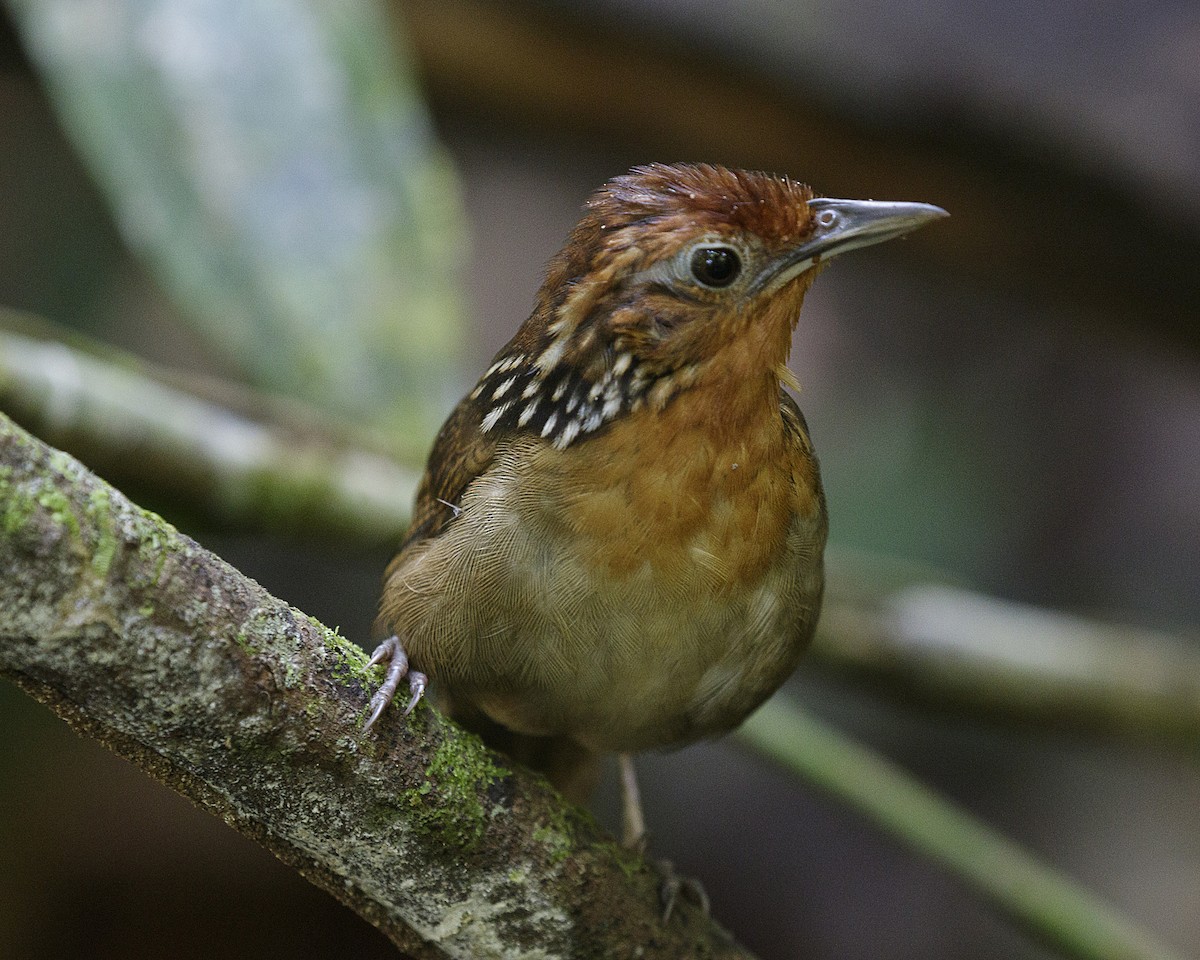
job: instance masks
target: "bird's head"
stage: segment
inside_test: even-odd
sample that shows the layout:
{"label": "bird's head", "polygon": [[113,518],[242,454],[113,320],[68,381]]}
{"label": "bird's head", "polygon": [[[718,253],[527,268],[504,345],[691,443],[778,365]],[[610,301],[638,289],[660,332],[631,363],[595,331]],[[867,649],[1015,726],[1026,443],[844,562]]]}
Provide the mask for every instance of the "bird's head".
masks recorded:
{"label": "bird's head", "polygon": [[620,415],[645,405],[660,409],[675,395],[707,376],[773,378],[784,362],[805,293],[824,264],[837,254],[904,234],[946,213],[930,204],[816,199],[809,187],[784,177],[706,165],[650,164],[608,181],[588,200],[585,215],[550,265],[533,314],[489,370],[473,397],[497,396],[483,420],[485,431],[505,422],[536,429],[562,448]]}

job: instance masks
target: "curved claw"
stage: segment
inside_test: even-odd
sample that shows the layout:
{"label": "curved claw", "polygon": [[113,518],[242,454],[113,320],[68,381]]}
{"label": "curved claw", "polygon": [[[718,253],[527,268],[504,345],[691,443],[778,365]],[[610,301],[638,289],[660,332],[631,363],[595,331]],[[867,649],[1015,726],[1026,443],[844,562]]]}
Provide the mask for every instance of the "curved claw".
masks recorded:
{"label": "curved claw", "polygon": [[428,685],[428,679],[426,675],[420,671],[410,670],[408,676],[411,698],[408,703],[403,712],[403,716],[408,716],[413,710],[422,698]]}
{"label": "curved claw", "polygon": [[369,703],[373,708],[369,717],[362,728],[362,732],[364,735],[368,733],[382,714],[389,701],[381,698],[376,694]]}
{"label": "curved claw", "polygon": [[407,656],[397,636],[393,635],[377,646],[367,664],[368,669],[385,661],[393,661],[399,657],[403,657],[407,663]]}
{"label": "curved claw", "polygon": [[699,908],[704,916],[708,916],[710,912],[710,902],[706,892],[698,880],[690,877],[682,877],[676,872],[672,863],[666,860],[659,860],[654,863],[662,877],[659,893],[663,908],[662,921],[664,925],[668,922],[681,893],[685,893]]}
{"label": "curved claw", "polygon": [[404,710],[404,716],[410,714],[422,697],[428,684],[426,674],[410,669],[409,659],[399,638],[393,635],[383,642],[376,648],[368,662],[368,667],[388,662],[387,672],[383,682],[370,701],[371,713],[362,730],[363,734],[368,733],[394,698],[401,681],[407,676],[412,697]]}

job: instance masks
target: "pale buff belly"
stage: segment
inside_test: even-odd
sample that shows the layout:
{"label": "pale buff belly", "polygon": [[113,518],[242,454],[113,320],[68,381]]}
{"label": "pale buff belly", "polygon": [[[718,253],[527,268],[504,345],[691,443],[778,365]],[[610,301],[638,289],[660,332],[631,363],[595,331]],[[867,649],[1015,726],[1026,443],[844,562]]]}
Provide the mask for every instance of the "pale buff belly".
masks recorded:
{"label": "pale buff belly", "polygon": [[[427,672],[453,703],[468,705],[521,733],[568,735],[594,750],[634,750],[680,743],[726,731],[736,725],[788,676],[811,636],[820,600],[824,527],[820,518],[791,516],[772,540],[774,555],[757,576],[733,584],[719,547],[730,540],[720,524],[737,522],[736,511],[720,500],[708,505],[704,521],[677,543],[645,542],[643,559],[606,571],[592,551],[604,548],[568,527],[576,513],[553,483],[530,490],[512,461],[498,466],[468,489],[458,518],[432,543],[416,548],[392,576],[394,594],[408,598],[391,612],[391,620],[416,665]],[[631,509],[625,521],[635,526],[646,519]],[[605,510],[623,510],[620,499]]]}

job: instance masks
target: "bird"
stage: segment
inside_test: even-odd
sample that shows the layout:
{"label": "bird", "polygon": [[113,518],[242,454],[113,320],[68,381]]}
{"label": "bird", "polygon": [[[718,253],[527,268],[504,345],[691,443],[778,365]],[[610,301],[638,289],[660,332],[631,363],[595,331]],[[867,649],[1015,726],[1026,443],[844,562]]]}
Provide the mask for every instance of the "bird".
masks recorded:
{"label": "bird", "polygon": [[806,293],[827,262],[844,252],[895,238],[948,214],[930,203],[829,199],[790,177],[713,165],[651,163],[610,179],[587,199],[582,217],[549,265],[531,314],[440,428],[418,490],[411,525],[385,574],[377,628],[384,639],[369,662],[388,666],[363,729],[373,728],[407,677],[410,712],[428,688],[441,709],[517,760],[543,772],[568,798],[584,802],[598,779],[601,757],[619,755],[624,793],[623,842],[636,849],[646,837],[631,758],[636,752],[677,747],[737,728],[792,672],[814,633],[824,590],[823,554],[828,530],[826,502],[809,428],[792,393],[800,386],[786,364]]}

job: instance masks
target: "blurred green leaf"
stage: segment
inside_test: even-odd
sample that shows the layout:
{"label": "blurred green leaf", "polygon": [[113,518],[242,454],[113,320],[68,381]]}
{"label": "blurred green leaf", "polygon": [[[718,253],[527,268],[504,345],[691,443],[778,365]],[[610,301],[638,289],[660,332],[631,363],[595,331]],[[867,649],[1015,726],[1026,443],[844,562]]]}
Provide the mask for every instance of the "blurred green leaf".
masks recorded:
{"label": "blurred green leaf", "polygon": [[455,177],[435,138],[411,73],[404,44],[378,3],[332,0],[6,0],[70,134],[110,199],[128,243],[143,254],[198,328],[257,385],[286,392],[346,416],[432,427],[455,393],[458,383],[449,371],[461,333],[457,278],[463,242],[463,216]]}

